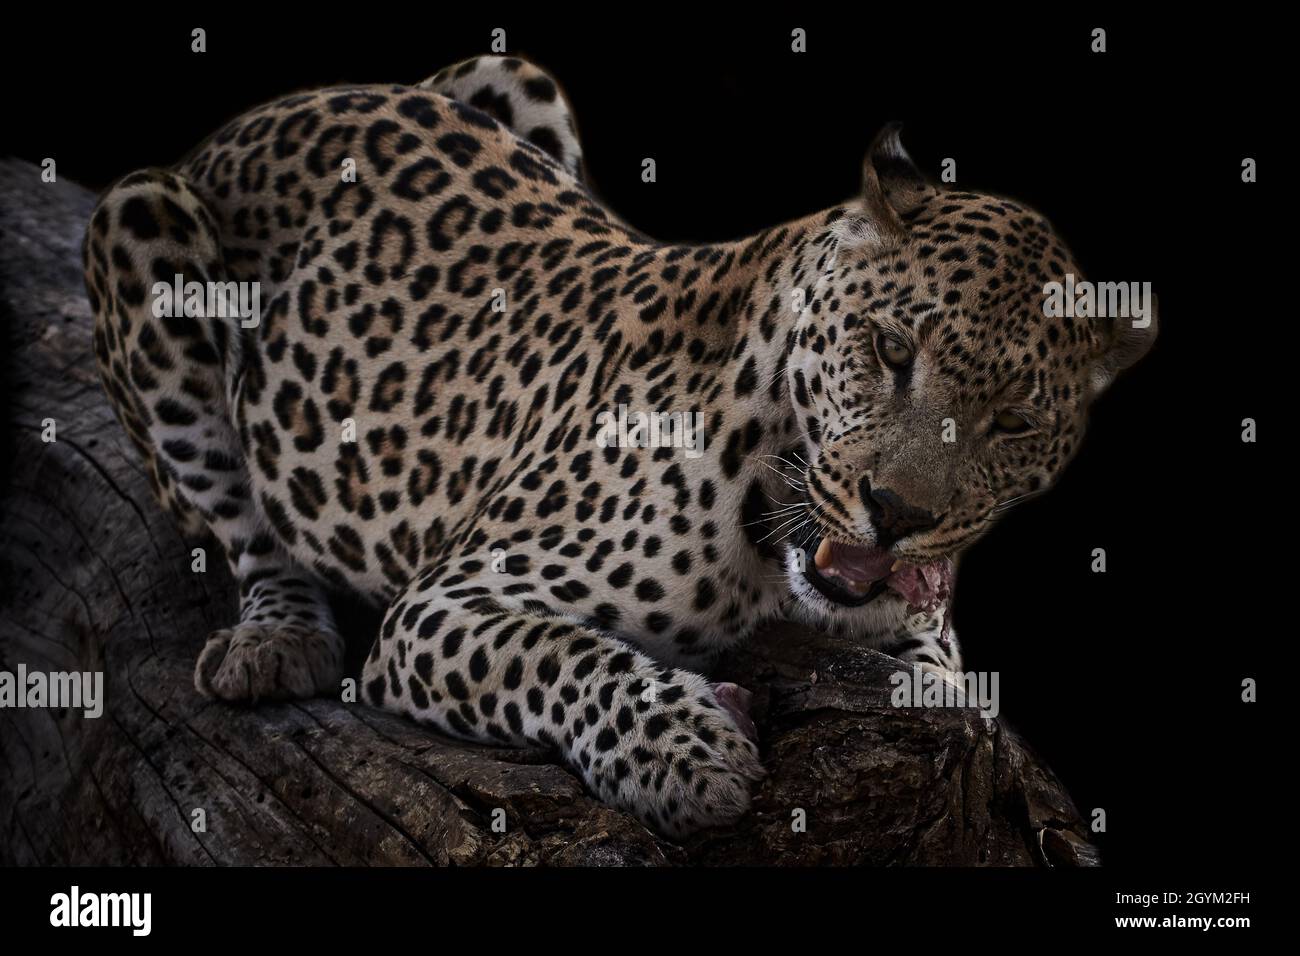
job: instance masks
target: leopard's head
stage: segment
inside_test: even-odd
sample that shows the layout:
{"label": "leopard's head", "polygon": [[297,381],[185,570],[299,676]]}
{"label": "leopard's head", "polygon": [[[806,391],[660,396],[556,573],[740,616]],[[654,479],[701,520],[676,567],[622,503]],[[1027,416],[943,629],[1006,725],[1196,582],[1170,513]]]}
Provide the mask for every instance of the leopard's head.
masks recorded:
{"label": "leopard's head", "polygon": [[1119,372],[1145,355],[1156,335],[1154,304],[1148,298],[1140,316],[1093,318],[1053,315],[1049,283],[1083,279],[1070,253],[1043,216],[1009,199],[938,187],[919,173],[891,127],[878,136],[865,162],[863,193],[812,243],[817,265],[791,342],[787,376],[804,443],[802,483],[811,520],[787,561],[791,585],[805,607],[850,622],[893,585],[894,597],[920,607],[945,587],[950,561],[981,536],[1008,507],[1051,486],[1080,445],[1089,406]]}

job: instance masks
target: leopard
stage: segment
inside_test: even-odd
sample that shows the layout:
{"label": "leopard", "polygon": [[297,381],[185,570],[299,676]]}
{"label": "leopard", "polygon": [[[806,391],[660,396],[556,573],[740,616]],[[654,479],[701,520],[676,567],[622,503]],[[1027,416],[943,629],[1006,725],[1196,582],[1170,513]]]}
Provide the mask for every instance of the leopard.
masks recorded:
{"label": "leopard", "polygon": [[[730,242],[656,241],[623,222],[589,186],[570,102],[549,72],[519,57],[477,56],[417,83],[339,86],[293,93],[232,119],[174,164],[125,174],[102,194],[86,226],[83,261],[97,367],[114,412],[142,459],[154,493],[184,534],[215,539],[238,587],[238,621],[206,637],[193,672],[199,693],[232,706],[337,695],[350,680],[362,704],[407,717],[445,735],[485,745],[547,748],[600,800],[672,839],[737,822],[765,775],[749,689],[710,677],[721,655],[780,619],[848,636],[907,665],[958,674],[962,655],[949,619],[955,561],[1011,507],[1050,488],[1079,447],[1092,403],[1152,346],[1156,324],[1046,315],[1044,284],[1083,271],[1045,217],[1019,201],[933,181],[908,154],[893,123],[871,141],[857,193],[838,205]],[[345,642],[329,599],[344,592],[383,614],[360,671],[345,672]],[[219,289],[216,303],[167,296],[175,288]],[[235,289],[258,289],[256,311],[234,308]]]}

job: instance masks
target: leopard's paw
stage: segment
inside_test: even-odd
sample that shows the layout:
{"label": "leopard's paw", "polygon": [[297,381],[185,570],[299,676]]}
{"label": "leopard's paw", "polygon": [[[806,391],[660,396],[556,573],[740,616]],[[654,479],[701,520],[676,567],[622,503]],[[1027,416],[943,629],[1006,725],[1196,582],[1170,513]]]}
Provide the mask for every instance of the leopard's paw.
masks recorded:
{"label": "leopard's paw", "polygon": [[303,699],[337,691],[343,675],[343,642],[339,636],[330,632],[294,625],[242,624],[212,633],[199,656],[195,670],[195,688],[206,696],[228,701],[256,701],[270,699]]}
{"label": "leopard's paw", "polygon": [[747,712],[749,693],[733,684],[710,685],[698,677],[678,694],[665,693],[656,705],[636,715],[611,752],[599,754],[588,773],[599,795],[629,810],[654,829],[676,839],[701,829],[732,823],[748,810],[754,785],[765,776],[755,741],[756,733]]}

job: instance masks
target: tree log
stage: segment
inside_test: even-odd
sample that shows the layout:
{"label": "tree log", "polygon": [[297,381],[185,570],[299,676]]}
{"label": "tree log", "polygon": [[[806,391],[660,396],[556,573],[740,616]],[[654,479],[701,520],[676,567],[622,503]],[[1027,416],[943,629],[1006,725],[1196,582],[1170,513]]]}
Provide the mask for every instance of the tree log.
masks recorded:
{"label": "tree log", "polygon": [[[969,709],[901,709],[891,706],[889,679],[899,662],[846,641],[787,626],[772,629],[723,662],[719,675],[752,689],[768,777],[758,790],[752,812],[736,825],[675,845],[588,795],[579,780],[543,753],[468,745],[365,706],[327,699],[241,708],[205,700],[193,690],[192,666],[208,632],[231,623],[238,610],[233,584],[211,541],[206,573],[191,571],[191,548],[154,501],[135,451],[110,412],[91,357],[91,319],[81,278],[80,244],[94,196],[72,182],[44,183],[31,163],[0,160],[0,305],[13,427],[5,454],[0,520],[0,670],[104,672],[104,715],[42,708],[0,708],[0,864],[848,864],[1071,865],[1097,862],[1085,825],[1061,784],[1010,729]],[[375,616],[343,606],[354,674],[375,632]],[[56,441],[44,440],[51,419]]]}

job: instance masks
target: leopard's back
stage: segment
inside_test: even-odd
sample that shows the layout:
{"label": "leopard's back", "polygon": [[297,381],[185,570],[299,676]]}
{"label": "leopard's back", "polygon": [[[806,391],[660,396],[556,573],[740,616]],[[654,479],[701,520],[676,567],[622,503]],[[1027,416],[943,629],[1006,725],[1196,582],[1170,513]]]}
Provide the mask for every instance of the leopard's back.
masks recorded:
{"label": "leopard's back", "polygon": [[642,242],[615,224],[562,164],[474,106],[414,87],[386,86],[324,90],[287,97],[230,122],[179,169],[202,195],[218,226],[230,275],[261,284],[261,324],[245,334],[240,359],[229,370],[233,412],[261,507],[301,560],[337,582],[382,597],[473,526],[477,510],[543,451],[544,429],[574,420],[558,410],[557,393],[588,385],[596,365],[578,345],[592,299],[578,275],[628,259]]}

